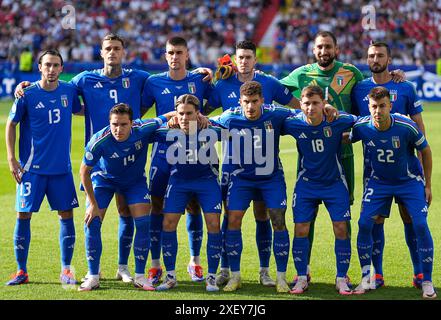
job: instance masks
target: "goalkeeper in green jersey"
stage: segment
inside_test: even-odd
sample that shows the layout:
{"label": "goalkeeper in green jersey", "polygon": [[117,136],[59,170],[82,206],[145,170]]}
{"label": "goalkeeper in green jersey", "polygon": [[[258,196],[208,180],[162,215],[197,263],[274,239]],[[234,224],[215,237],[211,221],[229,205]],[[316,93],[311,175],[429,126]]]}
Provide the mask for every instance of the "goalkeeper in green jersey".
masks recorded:
{"label": "goalkeeper in green jersey", "polygon": [[[339,110],[352,113],[351,92],[356,83],[364,79],[364,77],[360,70],[351,64],[341,62],[336,60],[339,50],[336,37],[333,33],[326,31],[321,31],[315,34],[313,52],[317,63],[304,65],[296,69],[279,81],[283,84],[298,98],[302,89],[310,85],[319,85],[324,91],[327,102]],[[350,195],[350,203],[353,204],[354,196],[354,162],[352,145],[343,145],[341,157]],[[394,81],[400,82],[404,80],[404,74],[401,70],[393,72]],[[311,224],[310,236],[311,250],[314,233],[314,220]],[[308,281],[310,281],[310,268],[308,262]],[[310,250],[308,261],[309,261],[311,254]]]}

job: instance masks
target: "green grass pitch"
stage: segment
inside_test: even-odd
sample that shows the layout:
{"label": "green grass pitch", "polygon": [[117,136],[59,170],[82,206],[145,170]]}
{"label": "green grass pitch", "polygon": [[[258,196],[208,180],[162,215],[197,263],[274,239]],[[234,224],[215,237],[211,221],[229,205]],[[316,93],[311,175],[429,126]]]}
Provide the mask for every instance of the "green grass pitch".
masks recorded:
{"label": "green grass pitch", "polygon": [[[235,293],[206,293],[204,283],[191,283],[186,272],[186,267],[189,257],[189,251],[184,218],[182,218],[178,231],[179,248],[177,262],[178,287],[166,293],[140,291],[130,285],[114,280],[117,262],[118,215],[113,201],[110,206],[103,224],[103,251],[101,266],[104,277],[99,290],[86,293],[64,288],[59,284],[60,262],[58,240],[59,227],[56,212],[50,212],[46,201],[42,203],[41,211],[32,218],[32,238],[29,255],[28,268],[30,279],[30,284],[14,287],[7,287],[3,285],[16,270],[12,239],[15,222],[14,202],[15,198],[15,184],[8,168],[4,139],[4,130],[7,117],[12,101],[2,101],[0,105],[0,130],[1,134],[0,157],[0,201],[1,205],[0,218],[0,299],[45,299],[49,300],[60,299],[74,300],[91,299],[147,299],[151,300],[172,299],[210,300],[217,299],[266,300],[285,299],[289,300],[304,299],[338,299],[343,300],[366,299],[421,299],[421,292],[411,286],[412,269],[409,255],[404,238],[404,229],[395,205],[385,225],[386,243],[384,257],[384,272],[386,287],[359,297],[354,296],[340,297],[334,287],[335,274],[334,241],[330,219],[326,211],[322,206],[318,215],[312,257],[312,283],[309,290],[302,296],[294,296],[286,294],[276,294],[274,288],[265,288],[258,284],[259,263],[255,242],[255,225],[251,208],[246,213],[243,225],[244,248],[241,265],[242,269],[243,287]],[[435,245],[435,258],[433,278],[435,286],[439,285],[441,280],[441,270],[438,256],[441,240],[441,218],[439,214],[441,210],[441,171],[439,165],[441,161],[441,104],[426,103],[423,115],[426,126],[428,140],[432,148],[434,162],[432,181],[433,202],[429,210],[429,221]],[[352,208],[352,258],[349,275],[357,285],[360,277],[360,269],[355,247],[361,195],[362,156],[360,144],[356,144],[354,149],[355,155],[356,189],[355,202]],[[293,227],[291,205],[297,154],[295,150],[294,140],[290,137],[281,137],[281,157],[285,170],[289,206],[286,215],[291,241],[293,236]],[[84,213],[84,195],[77,190],[81,207],[75,210],[76,246],[72,263],[78,279],[88,271],[84,251],[83,217]],[[84,134],[84,122],[82,117],[74,117],[73,126],[72,153],[73,170],[77,186],[79,182],[78,172],[83,150]],[[295,271],[291,253],[286,277],[292,280]],[[205,246],[206,236],[205,234],[201,257],[206,270]],[[275,263],[273,255],[270,267],[271,273],[275,278]],[[129,268],[133,271],[133,254],[130,255]],[[147,117],[153,116],[152,111]]]}

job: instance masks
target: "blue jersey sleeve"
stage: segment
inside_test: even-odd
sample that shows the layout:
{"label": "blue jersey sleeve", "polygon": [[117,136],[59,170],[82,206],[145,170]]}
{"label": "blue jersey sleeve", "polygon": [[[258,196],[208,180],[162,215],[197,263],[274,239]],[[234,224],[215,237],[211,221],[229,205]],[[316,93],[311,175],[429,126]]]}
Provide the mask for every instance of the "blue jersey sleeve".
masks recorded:
{"label": "blue jersey sleeve", "polygon": [[410,139],[412,143],[415,147],[416,149],[421,151],[422,150],[428,146],[428,143],[425,137],[421,131],[416,125],[417,124],[412,124],[414,130],[410,130]]}
{"label": "blue jersey sleeve", "polygon": [[85,79],[88,72],[89,71],[83,71],[71,79],[70,82],[72,84],[77,88],[79,94],[82,95],[83,93]]}
{"label": "blue jersey sleeve", "polygon": [[98,163],[102,155],[100,145],[96,146],[97,138],[93,137],[86,146],[85,149],[84,157],[83,158],[83,162],[86,166],[93,167]]}
{"label": "blue jersey sleeve", "polygon": [[142,108],[145,108],[150,109],[153,105],[155,102],[155,97],[153,93],[153,88],[152,88],[150,83],[150,79],[147,79],[145,82],[142,92],[142,98],[141,102]]}
{"label": "blue jersey sleeve", "polygon": [[415,115],[421,113],[423,110],[422,103],[417,94],[415,86],[411,83],[409,85],[409,89],[408,100],[409,98],[407,109],[408,107],[407,113],[408,111],[409,116]]}
{"label": "blue jersey sleeve", "polygon": [[79,92],[76,88],[73,96],[72,107],[72,113],[75,114],[81,111],[82,107],[79,98]]}
{"label": "blue jersey sleeve", "polygon": [[272,77],[271,78],[271,84],[273,89],[274,95],[274,101],[282,105],[286,105],[292,100],[293,96],[289,89],[286,87],[276,79]]}
{"label": "blue jersey sleeve", "polygon": [[137,127],[142,137],[151,140],[151,138],[150,137],[154,135],[156,130],[160,128],[164,122],[164,118],[165,117],[162,116],[151,119],[141,120],[137,120],[134,125],[135,126]]}
{"label": "blue jersey sleeve", "polygon": [[25,98],[24,96],[16,100],[15,98],[15,100],[12,106],[10,111],[9,116],[10,121],[17,123],[21,120],[26,113],[26,105]]}
{"label": "blue jersey sleeve", "polygon": [[351,100],[352,106],[351,113],[358,116],[359,114],[360,116],[359,95],[360,82],[358,82],[353,88],[351,92]]}

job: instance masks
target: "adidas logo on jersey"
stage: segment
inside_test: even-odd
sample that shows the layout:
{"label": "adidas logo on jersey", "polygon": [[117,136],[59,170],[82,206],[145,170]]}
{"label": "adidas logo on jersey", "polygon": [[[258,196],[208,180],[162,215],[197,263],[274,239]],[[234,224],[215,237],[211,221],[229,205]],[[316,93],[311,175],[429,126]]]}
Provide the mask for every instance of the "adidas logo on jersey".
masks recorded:
{"label": "adidas logo on jersey", "polygon": [[115,158],[119,158],[119,156],[115,151],[110,158],[114,159]]}
{"label": "adidas logo on jersey", "polygon": [[285,206],[286,204],[286,200],[287,199],[283,200],[281,204],[279,204]]}
{"label": "adidas logo on jersey", "polygon": [[161,95],[169,94],[172,92],[167,88],[166,88],[162,91]]}
{"label": "adidas logo on jersey", "polygon": [[71,201],[71,206],[75,205],[79,204],[78,203],[77,199],[73,199],[72,203]]}
{"label": "adidas logo on jersey", "polygon": [[307,138],[306,134],[302,132],[299,137],[301,139],[306,139]]}
{"label": "adidas logo on jersey", "polygon": [[35,108],[36,109],[40,109],[45,108],[45,105],[41,102],[39,102]]}
{"label": "adidas logo on jersey", "polygon": [[433,262],[433,259],[431,257],[427,257],[427,258],[422,260],[423,263],[429,263]]}
{"label": "adidas logo on jersey", "polygon": [[232,92],[232,94],[231,92],[229,96],[228,94],[228,98],[237,98],[237,94],[236,96],[235,92]]}
{"label": "adidas logo on jersey", "polygon": [[147,193],[144,197],[143,199],[146,200],[150,200],[151,198],[149,194]]}
{"label": "adidas logo on jersey", "polygon": [[373,141],[368,141],[370,142],[366,145],[373,147],[375,147],[375,145]]}
{"label": "adidas logo on jersey", "polygon": [[102,86],[101,82],[97,82],[93,87],[94,88],[103,88],[103,84]]}
{"label": "adidas logo on jersey", "polygon": [[218,204],[213,208],[217,210],[221,210],[222,209],[222,205],[220,203]]}
{"label": "adidas logo on jersey", "polygon": [[343,217],[346,218],[346,217],[350,217],[351,215],[349,210],[347,211],[346,212]]}
{"label": "adidas logo on jersey", "polygon": [[363,100],[364,101],[369,101],[369,97],[366,95]]}

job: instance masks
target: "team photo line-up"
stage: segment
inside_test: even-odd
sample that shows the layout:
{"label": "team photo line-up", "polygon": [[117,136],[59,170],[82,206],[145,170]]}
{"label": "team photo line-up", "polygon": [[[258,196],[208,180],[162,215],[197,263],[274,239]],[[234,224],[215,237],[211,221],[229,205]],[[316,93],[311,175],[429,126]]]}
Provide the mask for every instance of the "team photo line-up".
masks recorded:
{"label": "team photo line-up", "polygon": [[[384,219],[389,216],[393,198],[398,205],[413,266],[413,285],[422,291],[423,298],[432,299],[437,297],[432,281],[433,242],[427,222],[428,208],[431,202],[432,154],[424,135],[423,109],[414,87],[400,70],[389,71],[391,53],[387,43],[374,42],[367,49],[367,61],[373,77],[365,79],[356,66],[336,60],[339,51],[336,38],[331,32],[323,31],[315,35],[313,51],[316,62],[299,67],[280,80],[255,69],[257,63],[255,43],[246,40],[237,43],[234,62],[227,56],[221,57],[215,75],[209,68],[199,68],[191,72],[186,69],[189,57],[186,39],[174,36],[166,42],[165,57],[169,68],[167,72],[151,75],[145,71],[123,68],[124,40],[116,34],[107,34],[101,42],[102,69],[81,72],[69,82],[58,80],[63,68],[63,57],[55,50],[47,50],[40,55],[38,62],[41,79],[33,83],[23,82],[16,87],[14,102],[6,126],[6,142],[9,167],[17,185],[15,206],[17,215],[13,242],[18,271],[6,285],[28,284],[27,261],[31,235],[30,220],[46,196],[52,210],[58,211],[60,225],[61,283],[65,286],[78,284],[71,269],[75,240],[73,209],[79,206],[73,177],[70,157],[72,114],[85,116],[85,150],[80,169],[81,190],[87,195],[84,228],[88,272],[81,281],[78,291],[90,291],[100,287],[101,228],[106,211],[114,194],[119,215],[119,258],[116,278],[146,291],[164,291],[177,287],[176,262],[178,247],[176,230],[182,214],[187,213],[187,226],[190,248],[190,259],[187,269],[192,281],[205,282],[207,291],[234,291],[241,288],[242,220],[252,200],[256,226],[256,242],[260,264],[259,281],[263,286],[274,287],[278,293],[303,294],[311,281],[310,260],[315,221],[320,202],[324,204],[330,215],[335,238],[336,290],[341,295],[361,294],[384,286],[382,263],[384,244]],[[353,287],[347,275],[351,258],[350,222],[354,188],[354,160],[352,144],[359,141],[363,144],[363,196],[356,243],[362,276],[358,287]],[[295,226],[291,241],[285,222],[287,204],[286,185],[279,153],[280,135],[291,135],[298,151],[297,176],[294,187],[292,206]],[[203,219],[206,225],[208,273],[204,275],[200,257],[203,235]],[[286,272],[290,253],[297,273],[292,282],[287,281]],[[271,250],[275,257],[277,273],[275,281],[268,274]],[[148,184],[145,170],[149,143],[152,147]],[[156,109],[157,118],[140,120],[153,105]],[[128,260],[132,247],[135,263],[134,276],[128,269]],[[19,126],[18,160],[15,151],[18,122]],[[207,117],[218,108],[224,110],[219,116]],[[145,272],[149,251],[151,256],[151,267]],[[218,142],[222,145],[221,162],[216,147]],[[161,250],[165,273],[160,262]]]}

